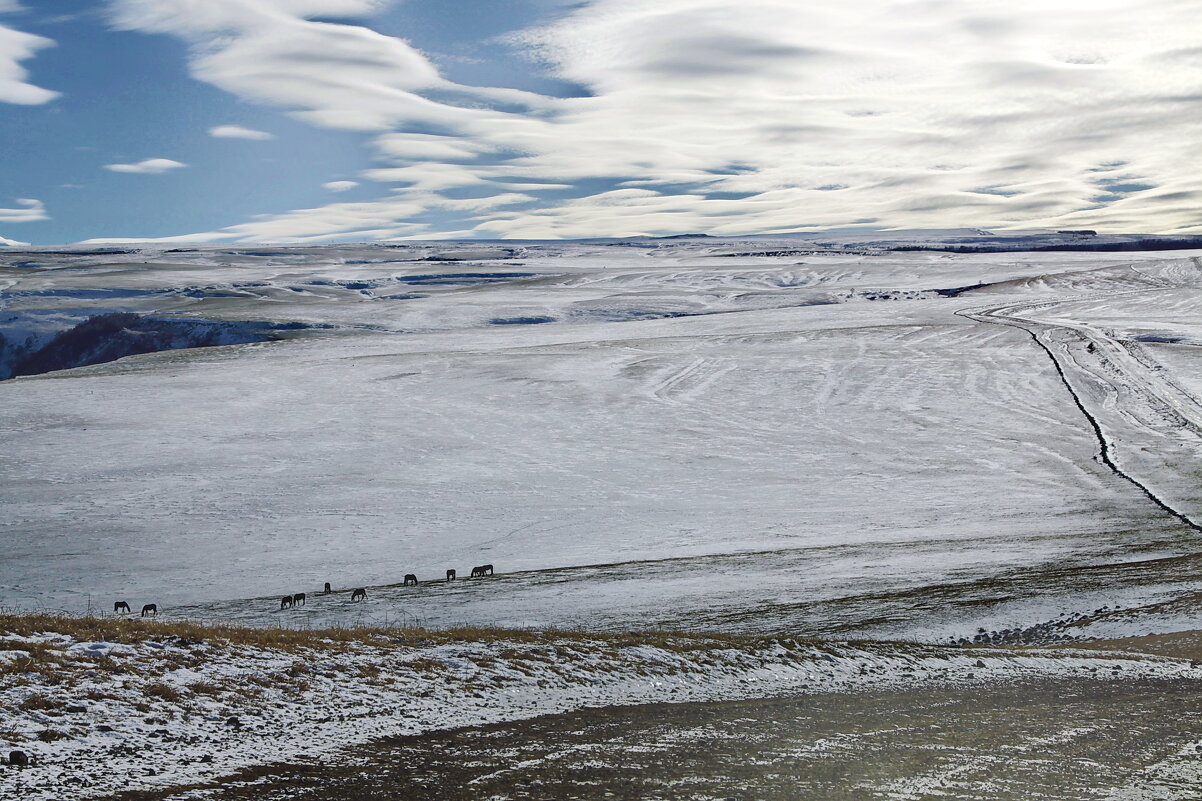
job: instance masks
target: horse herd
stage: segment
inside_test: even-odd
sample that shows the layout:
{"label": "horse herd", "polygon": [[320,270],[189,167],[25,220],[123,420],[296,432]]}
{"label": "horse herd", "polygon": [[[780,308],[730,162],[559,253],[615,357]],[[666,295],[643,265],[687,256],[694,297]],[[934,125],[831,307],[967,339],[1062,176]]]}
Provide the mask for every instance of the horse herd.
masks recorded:
{"label": "horse herd", "polygon": [[[141,608],[141,617],[152,616],[157,616],[157,604],[150,604],[146,604]],[[130,605],[124,601],[117,601],[114,605],[114,613],[131,613]]]}
{"label": "horse herd", "polygon": [[[305,605],[307,598],[306,593],[302,592],[283,596],[280,601],[281,610]],[[473,567],[470,574],[472,578],[483,577],[494,575],[493,564]],[[126,601],[117,601],[114,605],[114,614],[129,614],[132,610]],[[158,607],[152,603],[143,605],[141,612],[141,617],[152,616],[157,617]],[[351,602],[357,602],[367,599],[366,588],[355,588],[351,594]],[[415,574],[405,574],[403,581],[403,586],[418,586],[418,580]],[[455,580],[458,573],[453,569],[448,569],[445,574],[447,582]],[[326,581],[321,595],[335,594],[330,583]]]}
{"label": "horse herd", "polygon": [[[306,594],[302,592],[291,595],[286,595],[281,598],[279,609],[284,610],[306,604]],[[472,567],[471,578],[483,577],[494,575],[493,564]],[[355,588],[351,594],[351,602],[357,602],[367,599],[366,588]],[[406,574],[403,579],[402,586],[418,586],[419,582],[415,574]],[[444,577],[447,582],[455,580],[458,572],[453,569],[448,569]],[[320,595],[328,595],[336,593],[331,588],[331,584],[327,581]]]}

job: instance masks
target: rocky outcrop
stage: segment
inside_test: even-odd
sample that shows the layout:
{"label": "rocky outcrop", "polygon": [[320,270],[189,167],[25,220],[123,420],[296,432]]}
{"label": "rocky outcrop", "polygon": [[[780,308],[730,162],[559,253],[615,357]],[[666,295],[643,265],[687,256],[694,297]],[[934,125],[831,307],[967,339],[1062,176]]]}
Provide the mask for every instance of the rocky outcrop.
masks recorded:
{"label": "rocky outcrop", "polygon": [[282,326],[260,323],[219,322],[189,318],[153,317],[124,312],[112,312],[92,316],[72,327],[59,332],[47,341],[11,342],[0,331],[0,379],[38,374],[113,361],[128,356],[167,350],[269,341],[276,338],[272,332]]}

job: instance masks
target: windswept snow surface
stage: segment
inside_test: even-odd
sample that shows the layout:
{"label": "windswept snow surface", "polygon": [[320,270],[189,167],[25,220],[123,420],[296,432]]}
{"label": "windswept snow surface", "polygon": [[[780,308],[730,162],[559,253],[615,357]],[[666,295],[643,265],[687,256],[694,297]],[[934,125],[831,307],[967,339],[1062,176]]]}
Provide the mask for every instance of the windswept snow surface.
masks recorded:
{"label": "windswept snow surface", "polygon": [[[1107,636],[1197,623],[1196,608],[1179,600],[1202,588],[1195,556],[1201,518],[1202,269],[1196,252],[979,254],[858,252],[759,238],[576,243],[469,243],[133,251],[3,251],[0,270],[0,319],[73,321],[111,311],[236,323],[310,326],[281,332],[286,341],[167,351],[0,383],[0,524],[6,548],[0,567],[0,605],[70,609],[155,602],[169,614],[274,625],[400,623],[627,628],[648,626],[928,639],[964,636],[1122,606],[1127,617],[1107,616]],[[438,583],[448,567],[463,575],[484,562],[496,565],[497,578]],[[313,595],[327,580],[339,589],[368,587],[366,603]],[[309,605],[280,612],[278,598],[307,591]],[[397,587],[406,573],[418,574],[420,587]]]}

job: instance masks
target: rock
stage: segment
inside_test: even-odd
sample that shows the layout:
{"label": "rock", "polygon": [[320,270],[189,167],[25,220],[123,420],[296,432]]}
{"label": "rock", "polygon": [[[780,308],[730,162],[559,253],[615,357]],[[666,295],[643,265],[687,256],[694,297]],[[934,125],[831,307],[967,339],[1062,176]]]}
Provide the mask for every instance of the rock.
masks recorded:
{"label": "rock", "polygon": [[82,704],[68,704],[65,709],[65,712],[77,714],[86,713],[88,710],[87,706]]}
{"label": "rock", "polygon": [[213,757],[209,754],[204,754],[199,760],[200,764],[201,763],[209,764],[213,762]]}
{"label": "rock", "polygon": [[111,732],[114,730],[112,726],[105,724],[101,724],[95,727],[97,731],[106,733]]}
{"label": "rock", "polygon": [[236,716],[232,716],[225,721],[227,725],[237,728],[241,726],[241,720]]}
{"label": "rock", "polygon": [[985,668],[987,667],[983,660],[978,659],[974,664],[974,667],[979,668]]}
{"label": "rock", "polygon": [[14,750],[9,753],[8,760],[9,764],[18,767],[27,767],[30,763],[29,757],[25,752],[18,750]]}

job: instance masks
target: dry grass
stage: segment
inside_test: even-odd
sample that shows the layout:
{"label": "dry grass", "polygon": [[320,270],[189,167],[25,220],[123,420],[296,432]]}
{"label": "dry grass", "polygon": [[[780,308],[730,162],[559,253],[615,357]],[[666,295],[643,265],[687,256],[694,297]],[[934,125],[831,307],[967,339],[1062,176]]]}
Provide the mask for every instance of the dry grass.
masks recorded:
{"label": "dry grass", "polygon": [[161,682],[151,682],[144,686],[143,691],[145,695],[159,698],[169,701],[177,701],[184,695],[177,687]]}
{"label": "dry grass", "polygon": [[[376,647],[412,646],[504,641],[517,644],[562,646],[566,642],[602,642],[614,648],[633,646],[652,646],[675,652],[688,653],[726,648],[755,648],[769,642],[764,638],[725,634],[698,634],[658,631],[645,631],[625,633],[587,633],[578,631],[505,629],[488,627],[467,627],[444,630],[431,630],[419,628],[335,628],[313,629],[256,628],[230,625],[216,625],[191,622],[48,614],[2,614],[0,618],[0,631],[25,636],[48,632],[66,634],[78,641],[103,641],[132,645],[147,641],[174,639],[185,642],[256,647],[284,652],[308,650],[344,651],[348,645],[359,644]],[[48,658],[52,648],[39,644],[20,644],[23,650],[39,650],[42,658]],[[121,671],[120,661],[113,659],[106,668],[115,672]]]}
{"label": "dry grass", "polygon": [[65,708],[66,704],[63,700],[53,698],[39,694],[34,694],[29,696],[18,704],[18,708],[23,711],[29,711],[33,710],[44,711],[59,711]]}
{"label": "dry grass", "polygon": [[1202,661],[1202,631],[1194,630],[1164,634],[1155,634],[1133,637],[1091,641],[1082,643],[1072,643],[1063,647],[1078,650],[1119,651],[1133,653],[1149,654]]}
{"label": "dry grass", "polygon": [[197,696],[218,696],[230,691],[229,687],[217,683],[205,681],[200,681],[188,685],[188,690],[193,694]]}

